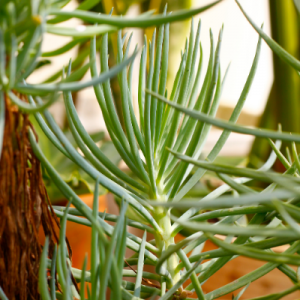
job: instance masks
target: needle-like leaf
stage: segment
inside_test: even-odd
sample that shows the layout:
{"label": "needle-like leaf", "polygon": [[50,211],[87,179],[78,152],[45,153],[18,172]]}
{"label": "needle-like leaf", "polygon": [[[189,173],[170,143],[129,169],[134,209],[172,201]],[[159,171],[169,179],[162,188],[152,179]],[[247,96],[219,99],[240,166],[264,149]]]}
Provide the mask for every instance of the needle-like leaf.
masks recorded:
{"label": "needle-like leaf", "polygon": [[138,260],[137,273],[135,285],[134,296],[136,297],[140,297],[141,288],[142,280],[144,278],[142,278],[144,263],[144,258],[145,244],[147,233],[146,235],[146,231],[143,236],[143,239],[140,248]]}
{"label": "needle-like leaf", "polygon": [[90,80],[86,82],[74,82],[64,83],[64,82],[53,84],[39,84],[35,85],[31,84],[22,84],[20,83],[16,84],[16,90],[21,93],[34,95],[44,93],[54,92],[61,91],[77,91],[106,81],[111,78],[115,76],[125,67],[133,60],[136,55],[135,52],[132,56],[124,60],[119,64],[108,71],[103,73],[97,77]]}
{"label": "needle-like leaf", "polygon": [[[47,256],[49,244],[49,240],[47,236],[46,238],[45,243],[43,250],[41,259],[40,263],[39,274],[39,291],[43,300],[51,300],[51,297],[48,290],[48,287],[46,275],[47,261]],[[1,289],[0,291],[2,300],[6,300],[7,298]]]}
{"label": "needle-like leaf", "polygon": [[281,46],[268,36],[264,32],[263,30],[256,25],[255,24],[242,7],[238,0],[236,0],[236,2],[239,7],[246,18],[251,25],[257,32],[265,41],[269,46],[272,50],[275,53],[285,62],[292,66],[292,67],[298,71],[300,71],[300,61],[298,60],[281,47]]}
{"label": "needle-like leaf", "polygon": [[206,10],[221,2],[223,0],[219,0],[207,5],[199,8],[187,10],[182,10],[179,12],[172,13],[171,15],[156,15],[148,17],[147,16],[143,16],[139,18],[124,18],[116,16],[100,15],[98,13],[79,11],[81,10],[69,12],[71,11],[56,10],[54,9],[49,12],[50,15],[61,16],[72,18],[78,18],[84,21],[95,23],[104,24],[121,27],[146,27],[157,26],[163,24],[180,21],[189,18]]}

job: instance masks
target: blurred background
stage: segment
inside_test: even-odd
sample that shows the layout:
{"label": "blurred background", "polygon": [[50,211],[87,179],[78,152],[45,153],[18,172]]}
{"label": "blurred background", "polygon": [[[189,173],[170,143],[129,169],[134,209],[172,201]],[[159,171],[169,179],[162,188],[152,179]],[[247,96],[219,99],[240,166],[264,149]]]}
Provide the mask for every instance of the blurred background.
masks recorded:
{"label": "blurred background", "polygon": [[[201,36],[204,58],[204,71],[207,64],[209,53],[209,30],[212,29],[216,43],[220,28],[224,23],[224,31],[221,55],[221,68],[223,75],[229,63],[231,63],[226,85],[223,91],[221,106],[218,113],[219,118],[228,119],[234,106],[238,99],[249,72],[255,52],[258,36],[242,14],[234,0],[225,0],[211,9],[194,18],[194,27],[202,19]],[[273,65],[271,52],[264,42],[256,76],[239,122],[246,125],[257,125],[258,121],[264,110],[273,83]],[[211,0],[176,0],[168,1],[162,0],[140,1],[130,1],[106,0],[92,10],[108,12],[112,6],[115,14],[126,14],[132,17],[150,9],[154,9],[158,12],[162,10],[166,2],[168,2],[168,11],[201,6],[211,3]],[[87,88],[76,95],[76,105],[81,119],[87,130],[91,133],[101,130],[106,131],[99,107],[94,95],[92,88]],[[170,44],[171,53],[169,65],[169,84],[172,82],[179,63],[180,52],[183,48],[190,26],[190,21],[177,23],[171,25],[171,32],[177,32],[171,38]],[[256,24],[264,24],[264,29],[267,34],[271,35],[269,0],[241,0],[241,3]],[[84,45],[78,47],[53,59],[47,58],[51,63],[51,68],[47,67],[47,74],[41,68],[28,80],[31,82],[41,82],[48,79],[52,70],[54,74],[67,64],[70,58],[76,59],[83,49]],[[243,156],[249,153],[254,137],[232,134],[223,150],[222,154],[228,156]],[[43,44],[43,51],[48,52],[54,50],[70,41],[69,38],[48,34]],[[125,31],[134,33],[132,47],[134,48],[136,43],[142,44],[143,35],[151,36],[153,29],[150,28],[144,31],[129,28]],[[62,102],[54,105],[51,109],[60,125],[64,126],[64,111]],[[220,134],[220,130],[214,129],[211,134],[204,151],[207,152],[214,144]],[[72,27],[81,26],[80,20],[69,20],[63,25]],[[76,8],[78,4],[76,0],[72,0],[64,9],[68,10]],[[272,2],[292,2],[292,0],[272,0]],[[134,65],[138,68],[138,58]],[[83,78],[88,80],[88,72]],[[136,86],[132,89],[136,91]]]}

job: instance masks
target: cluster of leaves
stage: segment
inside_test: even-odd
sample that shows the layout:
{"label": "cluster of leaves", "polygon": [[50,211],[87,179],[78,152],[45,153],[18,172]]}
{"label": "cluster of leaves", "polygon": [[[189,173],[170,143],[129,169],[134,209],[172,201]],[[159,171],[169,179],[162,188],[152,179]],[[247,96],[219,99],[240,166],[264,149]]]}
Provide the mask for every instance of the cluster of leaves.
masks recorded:
{"label": "cluster of leaves", "polygon": [[[39,273],[39,285],[42,299],[106,299],[110,289],[110,299],[145,299],[159,295],[161,299],[186,299],[195,294],[198,299],[214,299],[248,286],[254,281],[277,268],[295,284],[286,291],[258,299],[278,299],[299,289],[298,274],[289,265],[299,266],[300,236],[299,184],[300,160],[295,143],[300,142],[300,135],[244,127],[235,124],[249,92],[257,68],[262,38],[281,59],[300,72],[300,63],[281,48],[253,23],[237,2],[245,16],[260,36],[252,66],[240,97],[228,122],[215,118],[227,72],[221,77],[220,56],[223,28],[221,29],[216,47],[211,33],[210,57],[201,88],[202,50],[200,39],[200,22],[195,33],[192,24],[172,89],[168,94],[166,87],[169,46],[169,23],[189,17],[212,6],[169,14],[154,16],[148,13],[133,20],[85,11],[96,2],[87,0],[77,10],[70,12],[60,9],[67,1],[40,2],[37,6],[30,5],[20,15],[29,14],[33,20],[40,20],[25,34],[9,38],[8,31],[18,26],[3,25],[0,34],[5,43],[0,43],[1,85],[0,98],[5,94],[21,109],[28,113],[32,113],[48,140],[68,159],[78,166],[95,184],[93,210],[84,204],[43,153],[33,133],[28,133],[32,149],[43,165],[45,173],[75,208],[54,207],[55,214],[61,218],[60,243],[52,255],[52,260],[48,259],[48,240],[45,245]],[[63,47],[44,56],[59,55],[84,40],[90,40],[89,47],[80,56],[83,61],[89,55],[89,62],[72,72],[76,66],[76,60],[70,62],[60,81],[34,85],[25,84],[26,78],[36,66],[40,55],[41,39],[44,31],[73,37],[72,41]],[[80,121],[73,103],[72,92],[92,85],[112,143],[133,176],[119,169],[95,143]],[[231,132],[254,135],[268,139],[273,151],[266,163],[257,170],[214,163]],[[138,92],[139,117],[135,117],[132,100],[132,81],[133,65],[137,50],[128,58],[131,38],[118,33],[117,54],[117,66],[108,69],[108,32],[125,27],[146,27],[160,24],[150,43],[145,39],[140,58]],[[91,270],[86,270],[86,259],[82,270],[72,268],[65,242],[66,220],[92,227]],[[205,295],[201,285],[229,261],[240,255],[254,258],[266,262],[263,266]],[[225,183],[202,198],[190,199],[183,198],[203,177],[207,170],[214,173]],[[55,100],[60,91],[63,95],[72,143],[45,108]],[[98,198],[100,186],[109,190],[120,204],[120,215],[113,215],[98,211]],[[123,128],[115,107],[109,79],[118,74],[124,123]],[[207,157],[203,157],[202,150],[212,125],[223,129],[221,136]],[[59,27],[55,24],[74,17],[97,25],[90,25],[80,29]],[[7,0],[6,14],[12,19],[14,9],[22,11],[22,5]],[[282,140],[292,143],[292,153],[285,156],[279,151]],[[271,168],[277,157],[287,170],[282,174],[272,172]],[[143,239],[126,231],[128,225],[145,231]],[[202,252],[207,239],[219,246],[217,250]],[[253,180],[267,183],[265,188],[255,188],[246,184]],[[174,240],[175,235],[187,229],[188,236],[176,244]],[[89,69],[92,79],[87,82],[76,82]],[[289,245],[284,253],[274,253],[272,248],[281,245]],[[124,258],[127,247],[136,253],[130,258]],[[27,95],[28,103],[21,101],[16,92]],[[144,265],[155,266],[155,272],[145,272]],[[101,69],[96,64],[97,48],[100,53]],[[147,234],[154,234],[155,240],[147,242]],[[49,284],[46,278],[46,269],[51,271]],[[72,275],[80,284],[79,290],[72,280]],[[123,277],[135,277],[135,282],[129,282]],[[222,234],[226,239],[219,240],[214,234]],[[217,223],[209,224],[210,219],[217,219]],[[116,222],[114,227],[105,221]],[[0,119],[3,128],[4,120],[3,114]],[[191,283],[182,287],[189,278]],[[60,75],[55,75],[51,80],[56,80]],[[5,298],[0,288],[0,297]],[[234,298],[239,299],[243,291]],[[177,219],[178,211],[183,212]]]}

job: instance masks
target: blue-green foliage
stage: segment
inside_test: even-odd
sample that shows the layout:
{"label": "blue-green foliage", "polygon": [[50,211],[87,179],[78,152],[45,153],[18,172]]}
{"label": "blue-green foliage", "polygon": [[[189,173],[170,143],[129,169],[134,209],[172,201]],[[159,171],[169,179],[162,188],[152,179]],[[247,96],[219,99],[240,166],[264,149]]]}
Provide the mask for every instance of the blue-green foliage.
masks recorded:
{"label": "blue-green foliage", "polygon": [[[256,280],[276,268],[295,283],[290,289],[258,299],[278,299],[299,289],[297,272],[287,265],[299,266],[300,236],[299,182],[300,162],[295,143],[300,141],[300,135],[244,127],[236,124],[252,84],[258,64],[262,38],[287,63],[299,70],[300,62],[284,51],[245,15],[260,36],[249,75],[229,121],[215,118],[228,70],[223,74],[220,65],[220,57],[223,31],[221,27],[216,47],[212,33],[210,33],[210,55],[203,82],[200,86],[203,69],[203,50],[200,42],[201,22],[194,28],[193,21],[171,92],[166,90],[169,47],[169,22],[182,20],[206,9],[219,2],[197,9],[159,15],[147,14],[133,19],[97,14],[88,11],[96,2],[92,0],[83,1],[76,11],[70,12],[60,10],[68,1],[5,1],[0,3],[0,143],[1,148],[5,121],[4,110],[4,94],[24,112],[33,115],[44,134],[57,150],[88,176],[94,188],[94,204],[92,210],[86,205],[45,156],[32,131],[29,136],[33,151],[41,162],[45,173],[75,208],[54,207],[54,211],[61,220],[60,244],[54,250],[52,261],[48,259],[48,239],[44,247],[39,276],[41,299],[107,299],[110,289],[110,299],[144,299],[159,296],[163,299],[186,299],[194,292],[199,299],[215,299],[245,287],[234,299],[239,299],[244,291]],[[114,149],[127,166],[129,170],[119,169],[106,152],[98,146],[80,122],[71,93],[92,85]],[[273,150],[268,160],[258,170],[214,162],[232,132],[268,138]],[[265,261],[264,265],[232,282],[205,294],[201,285],[228,262],[240,255]],[[91,258],[85,259],[82,270],[72,268],[65,241],[66,220],[92,228]],[[78,45],[86,45],[77,58],[70,62],[62,74],[55,74],[42,84],[26,84],[26,78],[35,70],[40,58],[59,55]],[[129,54],[131,38],[123,37],[120,30],[117,36],[116,66],[108,68],[108,33],[127,26],[146,27],[160,24],[150,42],[145,38],[142,50]],[[201,196],[191,199],[184,198],[208,171],[224,182],[221,186]],[[46,108],[56,100],[62,93],[72,140],[62,131]],[[113,193],[120,206],[120,215],[114,215],[97,211],[100,186]],[[72,37],[72,41],[55,51],[41,54],[42,39],[45,32]],[[140,59],[138,87],[138,118],[134,110],[132,90],[132,71],[138,55]],[[201,152],[213,125],[224,130],[208,156]],[[117,112],[109,78],[117,75],[120,92],[124,127]],[[90,22],[83,31],[55,25],[72,17]],[[292,142],[292,154],[287,159],[279,150],[281,140]],[[287,170],[282,174],[271,171],[277,156]],[[209,239],[220,248],[203,253],[203,246]],[[134,235],[127,230],[127,225],[144,230],[143,238]],[[285,253],[272,252],[272,247],[287,245]],[[253,180],[266,183],[264,188],[246,184]],[[80,80],[88,70],[93,78],[85,83]],[[187,236],[176,244],[173,237],[181,232]],[[125,259],[125,248],[133,250],[135,254]],[[155,266],[155,271],[147,272],[143,266]],[[51,280],[46,280],[46,269],[51,269]],[[29,103],[22,102],[20,94],[27,95]],[[72,278],[81,284],[79,290],[75,288]],[[154,234],[155,240],[147,241],[148,234]],[[86,269],[87,259],[91,260],[91,270]],[[190,278],[192,282],[183,289],[182,285]],[[101,68],[96,63],[96,55],[100,56]],[[0,298],[6,298],[0,286]],[[215,224],[208,223],[209,219],[217,219]],[[23,19],[30,20],[24,28]],[[55,285],[55,273],[60,287]],[[215,234],[223,235],[224,239],[217,238]],[[90,62],[82,64],[88,56]],[[113,226],[105,221],[115,222]],[[132,283],[128,277],[135,277]]]}

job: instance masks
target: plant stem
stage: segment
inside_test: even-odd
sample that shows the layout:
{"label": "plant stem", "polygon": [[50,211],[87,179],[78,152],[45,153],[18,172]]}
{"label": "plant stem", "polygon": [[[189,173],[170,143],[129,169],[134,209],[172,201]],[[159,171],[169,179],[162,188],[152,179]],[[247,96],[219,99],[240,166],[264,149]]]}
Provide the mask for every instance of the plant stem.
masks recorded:
{"label": "plant stem", "polygon": [[[172,235],[171,220],[169,215],[165,209],[161,207],[157,207],[155,210],[155,214],[154,217],[157,222],[161,228],[163,232],[162,235],[156,235],[156,242],[157,246],[160,250],[160,252],[165,251],[167,250],[169,246],[174,245],[174,238]],[[178,257],[176,253],[173,253],[167,260],[166,264],[166,268],[170,274],[172,279],[172,283],[173,285],[180,280],[180,276],[179,272],[175,272],[175,270],[179,263],[179,261]],[[168,288],[170,288],[169,285]]]}

